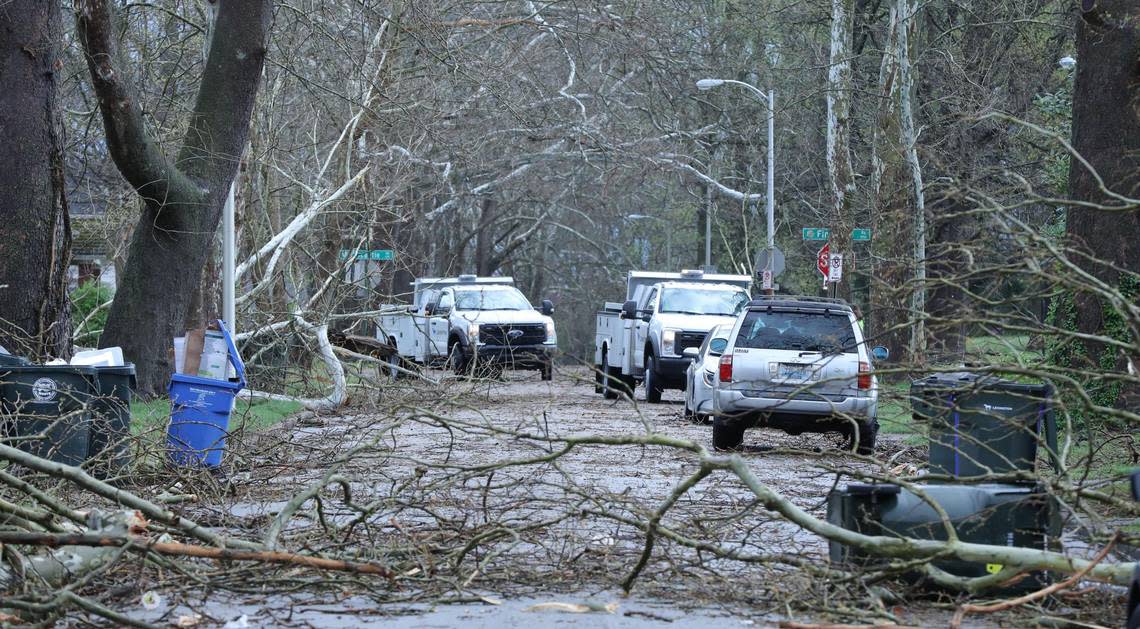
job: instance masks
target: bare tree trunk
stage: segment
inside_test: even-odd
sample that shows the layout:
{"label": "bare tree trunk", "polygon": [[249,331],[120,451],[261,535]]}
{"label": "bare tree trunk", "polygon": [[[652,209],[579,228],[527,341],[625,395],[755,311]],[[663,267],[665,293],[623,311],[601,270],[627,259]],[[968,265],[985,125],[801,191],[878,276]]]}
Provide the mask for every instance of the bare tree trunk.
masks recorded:
{"label": "bare tree trunk", "polygon": [[833,238],[839,238],[839,250],[844,250],[844,240],[850,227],[850,194],[854,192],[854,176],[850,151],[852,78],[850,55],[853,24],[852,0],[832,0],[832,17],[827,99],[827,163],[829,179],[832,191],[832,216]]}
{"label": "bare tree trunk", "polygon": [[57,98],[60,40],[62,36],[60,3],[34,0],[12,0],[3,9],[6,16],[0,27],[0,132],[4,139],[4,150],[0,152],[0,208],[4,208],[0,228],[0,343],[10,351],[36,358],[70,357],[72,328],[67,290],[71,237],[65,189],[63,157],[63,129]]}
{"label": "bare tree trunk", "polygon": [[167,349],[172,337],[182,332],[193,288],[199,280],[221,216],[221,208],[248,138],[250,117],[264,60],[271,16],[271,3],[267,0],[245,1],[221,0],[212,30],[209,51],[187,132],[175,160],[171,160],[145,128],[141,104],[129,79],[131,71],[120,56],[112,13],[114,4],[95,0],[76,0],[77,33],[85,52],[92,81],[99,100],[109,150],[120,172],[146,202],[134,232],[127,263],[101,342],[105,345],[120,345],[138,368],[140,390],[149,393],[160,393],[171,370]]}
{"label": "bare tree trunk", "polygon": [[[850,262],[850,229],[852,225],[849,209],[851,200],[850,195],[854,193],[854,176],[850,151],[852,78],[850,57],[853,26],[853,0],[832,0],[832,16],[830,36],[830,60],[828,78],[827,103],[827,167],[832,194],[831,241],[832,252],[843,253]],[[846,281],[839,287],[844,295],[849,296],[851,281]]]}
{"label": "bare tree trunk", "polygon": [[911,301],[911,315],[914,320],[910,335],[909,352],[913,361],[921,362],[926,352],[925,311],[926,255],[925,247],[926,233],[925,208],[922,171],[917,149],[917,132],[915,128],[912,100],[914,88],[910,36],[913,31],[917,8],[912,0],[898,0],[898,24],[896,44],[898,58],[900,141],[904,149],[913,185],[914,199],[913,248],[912,262],[913,266],[913,283]]}

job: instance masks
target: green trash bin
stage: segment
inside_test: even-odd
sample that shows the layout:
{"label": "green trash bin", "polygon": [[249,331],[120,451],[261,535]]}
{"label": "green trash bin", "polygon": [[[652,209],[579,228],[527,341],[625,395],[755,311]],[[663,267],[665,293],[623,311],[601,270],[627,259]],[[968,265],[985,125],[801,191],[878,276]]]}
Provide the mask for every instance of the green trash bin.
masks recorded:
{"label": "green trash bin", "polygon": [[89,432],[88,457],[91,462],[89,469],[97,478],[104,479],[121,474],[130,463],[130,428],[131,420],[130,407],[133,391],[136,387],[136,371],[133,364],[114,367],[96,367],[98,378],[97,389],[98,395],[93,402],[91,427]]}
{"label": "green trash bin", "polygon": [[914,420],[929,421],[929,473],[965,478],[1022,471],[1035,472],[1039,445],[1044,440],[1051,460],[1056,468],[1056,422],[1052,407],[1052,388],[1045,384],[1025,384],[973,373],[959,372],[932,375],[912,382],[910,393]]}
{"label": "green trash bin", "polygon": [[[924,485],[920,488],[946,512],[960,539],[964,542],[1045,550],[1054,546],[1060,532],[1060,515],[1055,499],[1035,486],[1016,484],[980,484],[976,485]],[[867,484],[853,483],[829,493],[827,518],[830,523],[867,535],[934,540],[947,540],[946,528],[934,508],[916,494],[892,484]],[[933,565],[953,575],[971,578],[996,573],[1002,569],[1001,564],[969,562],[958,560],[936,560]],[[832,540],[828,545],[832,562],[871,566],[889,563],[889,559],[873,557]],[[1002,590],[1009,593],[1040,589],[1050,580],[1047,574],[1037,572]],[[906,574],[913,581],[926,582],[923,573]]]}
{"label": "green trash bin", "polygon": [[92,405],[98,389],[98,377],[96,367],[63,365],[0,366],[0,396],[5,438],[7,442],[38,456],[69,465],[80,465],[87,459]]}

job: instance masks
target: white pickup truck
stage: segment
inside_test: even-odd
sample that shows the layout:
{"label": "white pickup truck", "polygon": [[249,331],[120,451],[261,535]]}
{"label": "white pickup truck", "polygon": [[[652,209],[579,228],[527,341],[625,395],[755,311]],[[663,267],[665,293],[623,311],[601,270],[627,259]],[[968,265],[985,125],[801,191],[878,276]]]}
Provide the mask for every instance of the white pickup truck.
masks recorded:
{"label": "white pickup truck", "polygon": [[749,302],[750,277],[746,275],[707,274],[697,270],[685,270],[680,273],[630,272],[627,281],[627,294],[625,303],[607,302],[596,318],[596,391],[611,400],[623,392],[630,395],[638,382],[644,382],[647,402],[658,403],[665,388],[684,389],[686,369],[695,352],[685,350],[699,348],[708,332],[716,325],[732,322]]}
{"label": "white pickup truck", "polygon": [[393,362],[403,361],[424,365],[448,364],[458,375],[469,375],[479,370],[494,373],[506,368],[540,370],[543,381],[552,379],[552,362],[557,346],[552,302],[544,300],[540,311],[536,310],[508,277],[477,277],[473,275],[461,275],[453,278],[418,278],[413,284],[413,303],[409,305],[384,305],[381,309],[399,312],[379,316],[377,323],[377,338],[395,347],[399,355],[393,355]]}

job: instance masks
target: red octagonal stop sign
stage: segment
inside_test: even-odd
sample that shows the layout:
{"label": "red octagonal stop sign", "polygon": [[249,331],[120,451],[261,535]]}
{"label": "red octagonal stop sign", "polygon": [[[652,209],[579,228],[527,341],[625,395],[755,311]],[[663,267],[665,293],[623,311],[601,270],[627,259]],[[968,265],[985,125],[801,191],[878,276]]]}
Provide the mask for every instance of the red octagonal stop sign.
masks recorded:
{"label": "red octagonal stop sign", "polygon": [[825,243],[819,251],[817,255],[817,268],[822,275],[825,282],[829,279],[829,260],[830,252],[829,243]]}

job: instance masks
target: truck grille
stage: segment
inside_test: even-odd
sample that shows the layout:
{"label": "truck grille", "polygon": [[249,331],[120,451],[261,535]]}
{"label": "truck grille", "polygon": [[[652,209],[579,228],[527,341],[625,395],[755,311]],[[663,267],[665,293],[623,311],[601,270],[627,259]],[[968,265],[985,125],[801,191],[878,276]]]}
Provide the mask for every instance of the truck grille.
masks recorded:
{"label": "truck grille", "polygon": [[707,334],[702,332],[680,332],[677,337],[675,353],[680,356],[686,348],[693,347],[698,348],[702,345]]}
{"label": "truck grille", "polygon": [[479,329],[480,342],[492,345],[516,345],[514,346],[541,344],[546,340],[545,324],[509,324],[505,325],[487,324],[482,324]]}

